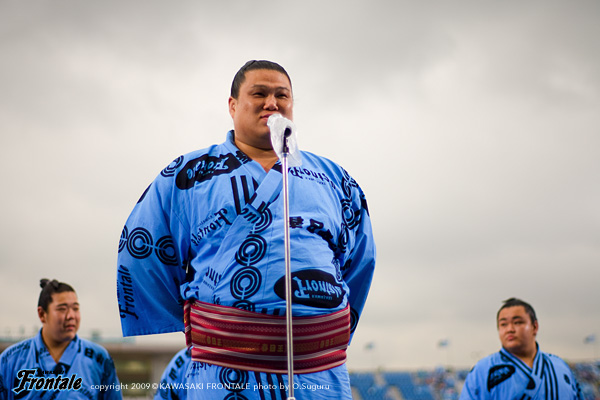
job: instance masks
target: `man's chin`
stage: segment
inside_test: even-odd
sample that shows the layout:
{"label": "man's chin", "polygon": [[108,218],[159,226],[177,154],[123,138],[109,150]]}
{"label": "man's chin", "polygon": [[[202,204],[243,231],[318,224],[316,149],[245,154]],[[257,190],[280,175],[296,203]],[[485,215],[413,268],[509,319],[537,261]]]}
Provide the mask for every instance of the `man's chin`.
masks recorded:
{"label": "man's chin", "polygon": [[522,351],[522,346],[521,346],[517,343],[510,343],[503,346],[508,351],[513,354],[520,354]]}
{"label": "man's chin", "polygon": [[70,341],[74,339],[76,337],[77,333],[77,329],[73,330],[69,330],[71,329],[64,331],[63,338],[64,340],[62,341]]}

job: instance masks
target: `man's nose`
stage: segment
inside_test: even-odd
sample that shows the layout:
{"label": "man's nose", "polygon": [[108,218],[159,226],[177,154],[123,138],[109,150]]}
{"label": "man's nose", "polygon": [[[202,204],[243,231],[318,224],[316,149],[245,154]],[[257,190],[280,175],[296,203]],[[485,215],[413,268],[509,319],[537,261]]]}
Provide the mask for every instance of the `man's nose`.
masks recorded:
{"label": "man's nose", "polygon": [[265,103],[264,108],[270,110],[278,110],[277,99],[275,95],[268,95],[265,100]]}

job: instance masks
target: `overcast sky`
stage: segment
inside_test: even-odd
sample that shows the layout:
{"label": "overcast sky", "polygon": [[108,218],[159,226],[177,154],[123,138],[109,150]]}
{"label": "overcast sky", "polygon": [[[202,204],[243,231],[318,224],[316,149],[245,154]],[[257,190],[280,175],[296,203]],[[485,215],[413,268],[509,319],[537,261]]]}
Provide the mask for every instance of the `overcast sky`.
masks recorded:
{"label": "overcast sky", "polygon": [[[574,361],[600,357],[600,24],[600,4],[596,1],[313,1],[265,3],[242,1],[40,1],[0,0],[0,167],[2,175],[0,242],[0,336],[32,335],[40,325],[36,312],[40,277],[67,281],[77,289],[82,307],[82,337],[98,329],[104,338],[121,337],[116,301],[116,254],[123,223],[141,194],[160,170],[181,154],[223,141],[232,124],[226,106],[233,74],[249,59],[270,59],[283,65],[292,76],[299,147],[338,161],[357,180],[367,195],[378,249],[378,261],[371,293],[349,354],[349,368],[410,369],[450,364],[465,367],[499,348],[494,317],[503,300],[514,295],[532,303],[539,316],[541,349]],[[182,333],[149,340],[183,340]],[[597,343],[584,344],[585,336],[597,334]],[[437,347],[440,340],[449,340],[449,347]]]}

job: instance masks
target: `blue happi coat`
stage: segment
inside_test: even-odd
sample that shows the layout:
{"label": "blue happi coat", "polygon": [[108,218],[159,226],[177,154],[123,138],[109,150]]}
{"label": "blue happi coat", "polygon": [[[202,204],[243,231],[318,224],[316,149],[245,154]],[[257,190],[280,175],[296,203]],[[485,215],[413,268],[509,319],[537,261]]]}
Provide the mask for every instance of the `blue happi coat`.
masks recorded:
{"label": "blue happi coat", "polygon": [[[193,299],[273,315],[285,315],[284,273],[284,233],[281,165],[277,164],[267,173],[259,163],[250,159],[235,146],[231,130],[226,142],[179,157],[162,171],[138,201],[124,227],[119,246],[117,287],[120,314],[124,336],[183,331],[183,301]],[[301,152],[302,166],[290,168],[289,179],[291,263],[293,288],[293,316],[306,316],[328,314],[350,306],[354,331],[368,294],[375,263],[375,250],[367,204],[362,190],[343,168],[328,160],[308,152]],[[284,386],[288,377],[227,369],[195,362],[189,371],[190,379],[209,384],[235,379],[270,390]],[[331,370],[302,376],[298,382],[306,381],[308,398],[351,398],[346,366],[342,365]],[[224,398],[232,393],[220,390],[203,389],[202,398]],[[259,390],[235,392],[248,398],[260,398],[265,394]],[[336,385],[330,390],[315,388],[318,383]]]}
{"label": "blue happi coat", "polygon": [[190,349],[184,348],[175,354],[165,369],[161,377],[161,380],[155,393],[154,400],[182,400],[187,398],[187,392],[189,385],[186,378],[188,368],[191,362],[191,358]]}
{"label": "blue happi coat", "polygon": [[503,348],[497,353],[491,355],[479,361],[467,376],[466,380],[461,393],[460,400],[567,400],[581,399],[579,386],[567,364],[559,357],[539,351],[539,346],[532,368]]}
{"label": "blue happi coat", "polygon": [[43,342],[40,330],[37,336],[15,344],[6,349],[0,357],[0,400],[27,399],[87,399],[104,399],[117,400],[122,398],[119,383],[112,358],[104,348],[99,345],[76,336],[70,343],[57,364],[53,359]]}

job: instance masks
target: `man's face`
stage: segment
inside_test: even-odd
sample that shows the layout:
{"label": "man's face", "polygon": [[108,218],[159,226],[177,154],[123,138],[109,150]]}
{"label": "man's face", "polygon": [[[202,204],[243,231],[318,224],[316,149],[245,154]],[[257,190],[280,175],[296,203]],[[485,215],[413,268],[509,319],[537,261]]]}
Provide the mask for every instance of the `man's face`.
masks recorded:
{"label": "man's face", "polygon": [[72,340],[75,336],[79,328],[80,320],[80,315],[78,299],[75,292],[63,292],[52,294],[52,301],[48,306],[48,310],[44,311],[41,307],[38,307],[38,315],[43,325],[42,330],[45,337],[58,343]]}
{"label": "man's face", "polygon": [[522,354],[535,348],[536,344],[536,336],[538,329],[537,321],[532,323],[531,318],[525,310],[524,306],[513,306],[501,310],[498,316],[498,329],[499,337],[503,347],[510,352],[516,355]]}
{"label": "man's face", "polygon": [[246,72],[245,79],[240,88],[238,98],[229,97],[229,111],[234,123],[235,140],[255,148],[267,150],[272,149],[269,128],[267,124],[268,117],[273,114],[278,113],[292,121],[293,115],[293,101],[290,81],[284,73],[272,70],[260,69]]}

